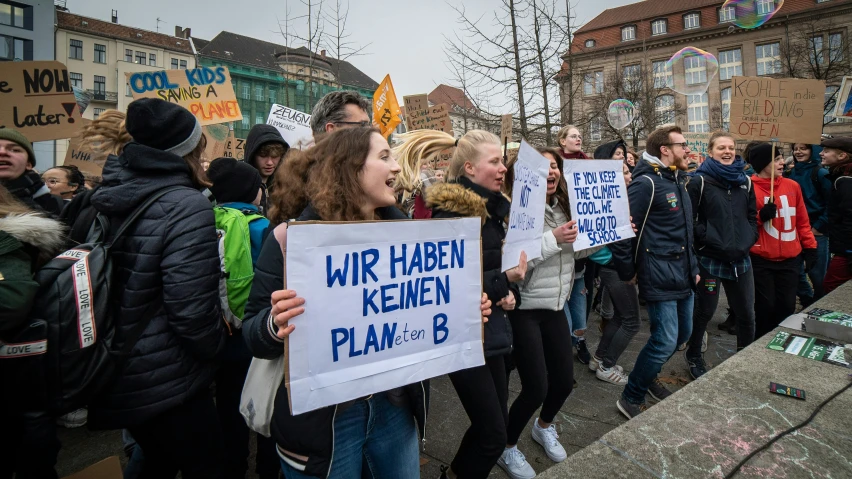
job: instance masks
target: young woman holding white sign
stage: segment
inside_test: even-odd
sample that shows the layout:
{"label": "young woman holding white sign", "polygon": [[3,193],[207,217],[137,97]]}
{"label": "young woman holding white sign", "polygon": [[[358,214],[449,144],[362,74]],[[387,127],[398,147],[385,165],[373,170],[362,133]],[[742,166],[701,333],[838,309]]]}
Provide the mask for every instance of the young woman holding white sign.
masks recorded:
{"label": "young woman holding white sign", "polygon": [[[425,381],[295,416],[290,414],[288,393],[284,381],[277,389],[271,427],[272,436],[276,441],[284,475],[288,479],[319,477],[334,479],[360,479],[363,470],[369,470],[370,477],[391,478],[419,478],[418,430],[425,446],[425,424],[429,387]],[[406,219],[405,215],[394,207],[396,200],[392,186],[400,169],[383,137],[371,126],[334,130],[312,148],[295,154],[276,172],[277,180],[288,179],[270,198],[272,223],[284,223],[298,213],[300,221],[349,221]],[[267,238],[258,259],[253,285],[243,322],[243,335],[255,357],[269,359],[279,358],[284,352],[284,338],[297,332],[297,323],[289,323],[310,306],[292,290],[283,290],[284,257],[277,238]],[[483,314],[490,314],[490,302],[483,300]]]}
{"label": "young woman holding white sign", "polygon": [[482,249],[483,289],[493,303],[500,307],[494,307],[485,328],[485,365],[456,372],[449,375],[471,423],[450,466],[445,472],[448,477],[477,478],[487,477],[504,449],[506,438],[508,388],[505,361],[512,348],[512,335],[506,312],[514,308],[520,300],[518,289],[510,284],[525,277],[526,263],[524,254],[518,267],[502,272],[502,243],[505,236],[505,218],[509,215],[510,202],[501,192],[507,169],[502,162],[501,144],[496,135],[482,130],[472,130],[457,140],[444,132],[432,130],[415,130],[407,135],[396,151],[400,152],[400,163],[416,165],[423,159],[433,157],[443,150],[456,146],[447,174],[449,183],[434,185],[426,190],[426,206],[433,209],[433,218],[482,217],[483,221],[481,233]]}

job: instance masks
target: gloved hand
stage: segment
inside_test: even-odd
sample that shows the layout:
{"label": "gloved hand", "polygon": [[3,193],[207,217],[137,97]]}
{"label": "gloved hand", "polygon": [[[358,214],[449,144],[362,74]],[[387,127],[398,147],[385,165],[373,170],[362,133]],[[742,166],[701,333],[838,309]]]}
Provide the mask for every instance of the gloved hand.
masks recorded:
{"label": "gloved hand", "polygon": [[759,212],[759,217],[762,222],[770,221],[777,216],[777,205],[770,201],[763,206]]}
{"label": "gloved hand", "polygon": [[804,249],[802,253],[804,261],[805,271],[806,273],[810,272],[815,265],[817,261],[818,257],[817,253],[817,249],[813,248],[809,249]]}

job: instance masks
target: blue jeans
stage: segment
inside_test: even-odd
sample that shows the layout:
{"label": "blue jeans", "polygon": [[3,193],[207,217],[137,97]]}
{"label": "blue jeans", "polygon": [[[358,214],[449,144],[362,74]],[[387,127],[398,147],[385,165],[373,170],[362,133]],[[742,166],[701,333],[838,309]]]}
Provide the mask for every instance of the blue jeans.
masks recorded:
{"label": "blue jeans", "polygon": [[570,326],[571,331],[572,345],[576,345],[578,341],[575,331],[585,331],[587,324],[586,308],[587,294],[584,278],[581,274],[579,277],[575,277],[571,294],[564,306],[564,311]]}
{"label": "blue jeans", "polygon": [[[367,400],[358,400],[336,416],[334,423],[334,447],[329,479],[362,479],[362,469],[365,476],[377,479],[416,479],[420,477],[418,435],[413,415],[408,407],[398,407],[391,404],[384,393],[380,393]],[[282,470],[286,479],[300,479],[312,477],[298,471],[285,462],[281,461]]]}
{"label": "blue jeans", "polygon": [[[806,274],[803,265],[800,274],[797,296],[802,297],[812,297],[814,301],[818,300],[824,296],[823,283],[828,267],[830,259],[829,244],[829,238],[824,235],[815,235],[817,243],[817,261],[810,272]],[[810,283],[807,281],[810,277]]]}
{"label": "blue jeans", "polygon": [[685,299],[666,301],[648,301],[647,306],[650,322],[651,335],[647,343],[640,352],[635,365],[628,378],[622,397],[632,404],[643,404],[649,386],[658,375],[662,367],[671,357],[675,353],[677,346],[689,340],[692,331],[693,295],[691,294]]}

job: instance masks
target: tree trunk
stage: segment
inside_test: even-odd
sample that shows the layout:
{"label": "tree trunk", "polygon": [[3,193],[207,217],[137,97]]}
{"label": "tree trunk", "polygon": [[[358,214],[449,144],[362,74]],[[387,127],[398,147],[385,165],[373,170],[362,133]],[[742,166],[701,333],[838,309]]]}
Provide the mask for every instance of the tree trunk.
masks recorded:
{"label": "tree trunk", "polygon": [[513,48],[515,68],[515,80],[518,93],[519,112],[521,129],[521,136],[525,138],[528,136],[527,120],[525,106],[524,93],[521,74],[521,70],[519,49],[515,11],[514,0],[509,0],[509,9],[513,39]]}

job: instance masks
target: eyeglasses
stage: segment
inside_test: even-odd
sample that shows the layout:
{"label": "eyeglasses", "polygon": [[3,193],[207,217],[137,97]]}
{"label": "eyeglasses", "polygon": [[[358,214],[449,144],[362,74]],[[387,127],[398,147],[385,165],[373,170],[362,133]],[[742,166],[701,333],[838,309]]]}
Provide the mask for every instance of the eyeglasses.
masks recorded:
{"label": "eyeglasses", "polygon": [[58,179],[52,178],[46,178],[48,179],[43,179],[43,180],[46,184],[51,186],[55,186],[59,184],[65,184],[69,183],[66,181],[62,181]]}
{"label": "eyeglasses", "polygon": [[371,126],[373,124],[369,121],[361,121],[357,122],[351,121],[336,121],[338,122],[334,122],[334,124],[341,125],[353,125],[363,127]]}
{"label": "eyeglasses", "polygon": [[688,142],[682,142],[680,143],[671,143],[663,145],[664,146],[669,146],[671,147],[680,145],[683,149],[686,149],[688,145]]}

